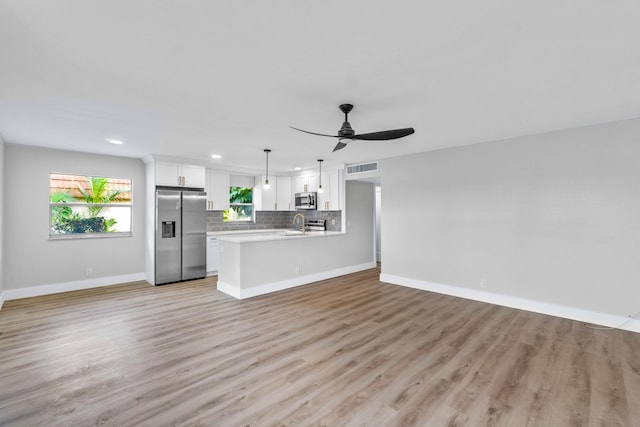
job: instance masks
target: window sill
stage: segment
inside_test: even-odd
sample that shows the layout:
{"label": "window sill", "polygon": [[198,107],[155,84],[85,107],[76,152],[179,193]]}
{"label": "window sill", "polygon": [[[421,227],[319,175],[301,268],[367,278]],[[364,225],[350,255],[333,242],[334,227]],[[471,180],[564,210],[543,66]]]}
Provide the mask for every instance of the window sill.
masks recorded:
{"label": "window sill", "polygon": [[49,235],[48,239],[49,241],[64,240],[76,240],[93,239],[112,238],[133,237],[133,233],[129,232],[121,232],[117,233],[81,233],[71,234],[53,235]]}

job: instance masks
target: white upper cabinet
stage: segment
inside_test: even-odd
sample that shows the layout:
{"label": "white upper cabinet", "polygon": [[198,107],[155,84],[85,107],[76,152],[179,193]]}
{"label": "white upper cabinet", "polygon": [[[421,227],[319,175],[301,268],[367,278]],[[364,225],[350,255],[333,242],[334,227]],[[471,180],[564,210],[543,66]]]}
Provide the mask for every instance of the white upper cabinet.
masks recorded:
{"label": "white upper cabinet", "polygon": [[[341,199],[343,190],[342,173],[340,170],[323,170],[321,184],[322,182],[323,192],[318,194],[317,210],[341,210]],[[309,192],[317,192],[319,175],[314,173],[300,176],[294,176],[292,179],[292,193]]]}
{"label": "white upper cabinet", "polygon": [[297,176],[293,177],[293,193],[310,192],[317,192],[317,178],[318,178],[317,174],[309,175],[305,175]]}
{"label": "white upper cabinet", "polygon": [[332,171],[327,171],[327,174],[323,173],[322,180],[322,186],[324,191],[322,193],[318,193],[318,210],[341,210],[341,202],[340,204],[342,190],[341,179],[341,172],[337,170]]}
{"label": "white upper cabinet", "polygon": [[285,176],[275,178],[277,182],[276,205],[276,210],[283,211],[287,211],[295,209],[292,202],[292,182],[291,177]]}
{"label": "white upper cabinet", "polygon": [[291,199],[292,201],[291,184],[291,178],[286,176],[279,177],[271,176],[269,180],[271,188],[266,190],[262,187],[265,180],[265,176],[259,177],[259,182],[254,191],[254,202],[256,210],[267,211],[282,211],[293,210]]}
{"label": "white upper cabinet", "polygon": [[270,188],[265,190],[263,186],[266,178],[265,176],[260,176],[257,185],[254,189],[254,205],[256,210],[263,211],[272,211],[276,210],[277,192],[277,181],[276,177],[272,176],[269,177]]}
{"label": "white upper cabinet", "polygon": [[157,160],[155,163],[155,171],[156,185],[161,186],[200,188],[205,188],[205,168],[202,166],[177,163]]}
{"label": "white upper cabinet", "polygon": [[229,178],[230,176],[228,172],[219,170],[207,169],[206,172],[206,181],[205,190],[207,194],[207,210],[229,210],[229,192],[230,182]]}

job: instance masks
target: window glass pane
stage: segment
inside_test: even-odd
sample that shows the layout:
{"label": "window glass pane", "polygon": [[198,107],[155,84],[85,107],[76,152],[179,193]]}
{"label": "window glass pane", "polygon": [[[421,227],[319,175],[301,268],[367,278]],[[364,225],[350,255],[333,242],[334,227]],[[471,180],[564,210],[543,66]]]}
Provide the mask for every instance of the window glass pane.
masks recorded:
{"label": "window glass pane", "polygon": [[131,213],[132,208],[131,191],[132,179],[98,177],[56,174],[50,174],[50,236],[81,235],[112,233],[131,233]]}
{"label": "window glass pane", "polygon": [[223,212],[223,217],[224,221],[253,221],[253,214],[252,193],[253,189],[250,187],[241,187],[231,186],[229,195],[230,205],[230,209]]}

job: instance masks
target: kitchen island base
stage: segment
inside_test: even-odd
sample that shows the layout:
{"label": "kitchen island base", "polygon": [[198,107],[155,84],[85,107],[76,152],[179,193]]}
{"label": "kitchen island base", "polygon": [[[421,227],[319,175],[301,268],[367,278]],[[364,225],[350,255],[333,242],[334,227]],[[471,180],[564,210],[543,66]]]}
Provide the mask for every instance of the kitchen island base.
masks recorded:
{"label": "kitchen island base", "polygon": [[240,238],[220,238],[220,265],[218,275],[218,290],[239,299],[243,299],[287,289],[376,267],[373,251],[355,247],[356,243],[352,237],[345,233],[327,233],[295,236],[268,238],[264,236],[254,239],[248,237]]}

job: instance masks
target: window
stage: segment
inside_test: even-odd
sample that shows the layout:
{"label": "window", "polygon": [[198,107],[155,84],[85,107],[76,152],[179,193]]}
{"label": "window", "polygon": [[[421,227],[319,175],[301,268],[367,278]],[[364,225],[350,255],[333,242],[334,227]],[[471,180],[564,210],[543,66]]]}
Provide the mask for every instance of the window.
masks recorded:
{"label": "window", "polygon": [[241,187],[231,186],[229,195],[230,205],[230,209],[223,212],[223,217],[224,221],[253,221],[252,187]]}
{"label": "window", "polygon": [[50,174],[50,222],[49,233],[50,237],[79,237],[131,235],[132,202],[131,197],[132,179],[56,174]]}

